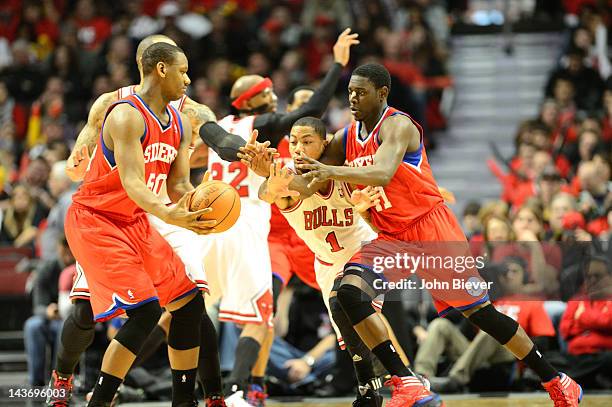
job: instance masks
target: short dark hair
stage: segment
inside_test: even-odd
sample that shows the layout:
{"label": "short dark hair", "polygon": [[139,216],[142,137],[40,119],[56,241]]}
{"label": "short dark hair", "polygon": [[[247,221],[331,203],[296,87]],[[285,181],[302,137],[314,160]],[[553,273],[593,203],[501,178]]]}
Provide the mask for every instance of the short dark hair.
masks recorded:
{"label": "short dark hair", "polygon": [[386,68],[382,65],[374,63],[370,63],[359,66],[352,73],[352,75],[364,77],[374,84],[375,88],[379,89],[385,86],[390,90],[391,86],[391,79],[390,74]]}
{"label": "short dark hair", "polygon": [[327,135],[326,127],[324,123],[321,119],[313,117],[308,116],[298,119],[293,125],[293,127],[298,126],[312,127],[315,132],[318,135],[323,139],[326,139],[326,133]]}
{"label": "short dark hair", "polygon": [[287,101],[288,104],[293,104],[294,102],[296,93],[303,90],[307,90],[312,91],[314,92],[314,88],[310,87],[312,86],[302,85],[304,86],[299,86],[295,88],[289,93]]}
{"label": "short dark hair", "polygon": [[153,71],[158,62],[163,62],[167,64],[170,64],[174,62],[177,54],[185,52],[182,49],[174,45],[162,42],[158,42],[151,45],[143,51],[142,61],[143,73],[146,75]]}

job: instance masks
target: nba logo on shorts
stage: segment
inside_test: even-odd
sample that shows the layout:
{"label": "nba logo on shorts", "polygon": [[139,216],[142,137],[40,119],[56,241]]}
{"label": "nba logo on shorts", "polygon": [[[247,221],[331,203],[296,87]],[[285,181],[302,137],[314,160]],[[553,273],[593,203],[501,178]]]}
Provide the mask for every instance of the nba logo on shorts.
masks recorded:
{"label": "nba logo on shorts", "polygon": [[481,295],[484,291],[484,289],[482,285],[483,281],[483,280],[477,277],[470,277],[467,281],[467,286],[466,291],[471,295],[475,297],[477,297]]}

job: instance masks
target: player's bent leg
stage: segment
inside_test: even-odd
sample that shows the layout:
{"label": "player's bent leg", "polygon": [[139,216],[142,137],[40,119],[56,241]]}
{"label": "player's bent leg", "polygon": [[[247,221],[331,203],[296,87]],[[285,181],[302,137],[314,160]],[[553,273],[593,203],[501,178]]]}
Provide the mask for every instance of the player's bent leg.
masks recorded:
{"label": "player's bent leg", "polygon": [[383,365],[392,376],[385,384],[393,389],[392,398],[385,406],[389,407],[422,406],[443,406],[442,402],[438,395],[429,391],[421,379],[415,376],[413,372],[406,366],[390,340],[386,325],[372,307],[371,302],[377,293],[372,282],[368,282],[376,277],[368,270],[352,265],[347,265],[339,288],[337,296],[342,308],[363,341],[378,358]]}
{"label": "player's bent leg", "polygon": [[198,366],[198,378],[204,390],[208,402],[211,403],[214,401],[219,402],[223,399],[223,392],[221,375],[217,334],[215,327],[204,306],[201,319],[200,336],[200,348]]}
{"label": "player's bent leg", "polygon": [[381,318],[371,306],[374,290],[361,278],[355,275],[345,275],[338,290],[337,297],[339,302],[354,328],[368,348],[378,357],[390,374],[402,377],[411,375],[411,372],[405,366],[395,348],[392,344],[386,326]]}
{"label": "player's bent leg", "polygon": [[572,379],[568,376],[557,371],[542,355],[521,326],[515,320],[496,310],[490,302],[486,302],[471,309],[463,311],[464,315],[474,324],[494,338],[503,345],[519,359],[525,363],[540,376],[544,387],[549,393],[556,406],[577,406],[583,395],[582,388]]}
{"label": "player's bent leg", "polygon": [[382,381],[376,377],[372,364],[372,354],[367,347],[359,337],[341,306],[337,298],[336,292],[332,291],[329,300],[329,304],[333,319],[341,333],[348,352],[351,356],[358,381],[358,392],[357,397],[353,404],[354,407],[381,407],[383,398],[378,392],[382,385]]}
{"label": "player's bent leg", "polygon": [[89,301],[82,299],[76,299],[68,316],[64,322],[60,336],[60,341],[57,355],[56,368],[52,373],[51,380],[49,384],[49,389],[62,389],[62,392],[55,392],[62,397],[51,397],[52,392],[49,392],[50,396],[47,400],[47,405],[52,406],[60,405],[71,398],[72,388],[72,376],[75,368],[82,354],[89,346],[93,342],[95,331],[95,323],[93,319],[93,312]]}
{"label": "player's bent leg", "polygon": [[154,300],[146,303],[136,308],[126,311],[128,318],[127,322],[123,325],[109,345],[103,359],[100,375],[95,385],[91,399],[88,405],[96,407],[109,405],[113,398],[118,388],[150,333],[157,323],[162,313],[158,300]]}
{"label": "player's bent leg", "polygon": [[204,299],[198,292],[166,305],[172,315],[168,337],[168,354],[173,378],[172,407],[186,407],[194,405],[194,393],[201,338],[201,322],[204,309]]}
{"label": "player's bent leg", "polygon": [[248,387],[248,379],[256,362],[268,330],[268,324],[264,322],[262,323],[248,323],[244,325],[240,338],[236,347],[235,354],[241,356],[235,360],[232,371],[226,381],[225,386],[226,400],[228,404],[235,403],[238,405],[248,405],[243,398]]}

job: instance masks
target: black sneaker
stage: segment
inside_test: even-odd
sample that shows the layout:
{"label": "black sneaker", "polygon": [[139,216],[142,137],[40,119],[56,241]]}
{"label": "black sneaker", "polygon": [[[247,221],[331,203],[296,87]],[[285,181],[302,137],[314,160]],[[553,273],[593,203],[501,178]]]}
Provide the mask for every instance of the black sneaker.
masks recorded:
{"label": "black sneaker", "polygon": [[356,400],[352,404],[353,407],[382,407],[383,403],[383,398],[377,391],[372,389],[369,385],[364,386],[359,386],[358,393]]}

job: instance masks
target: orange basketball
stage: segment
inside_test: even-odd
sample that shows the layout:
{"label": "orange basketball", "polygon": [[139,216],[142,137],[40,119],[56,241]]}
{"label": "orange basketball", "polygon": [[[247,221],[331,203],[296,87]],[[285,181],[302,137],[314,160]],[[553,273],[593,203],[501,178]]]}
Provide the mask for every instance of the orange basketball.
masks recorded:
{"label": "orange basketball", "polygon": [[240,214],[241,208],[240,198],[238,192],[230,185],[221,181],[210,181],[198,186],[191,198],[190,207],[191,212],[206,208],[211,207],[212,211],[201,216],[200,220],[216,220],[219,222],[214,227],[217,232],[222,232],[231,228],[236,222]]}

